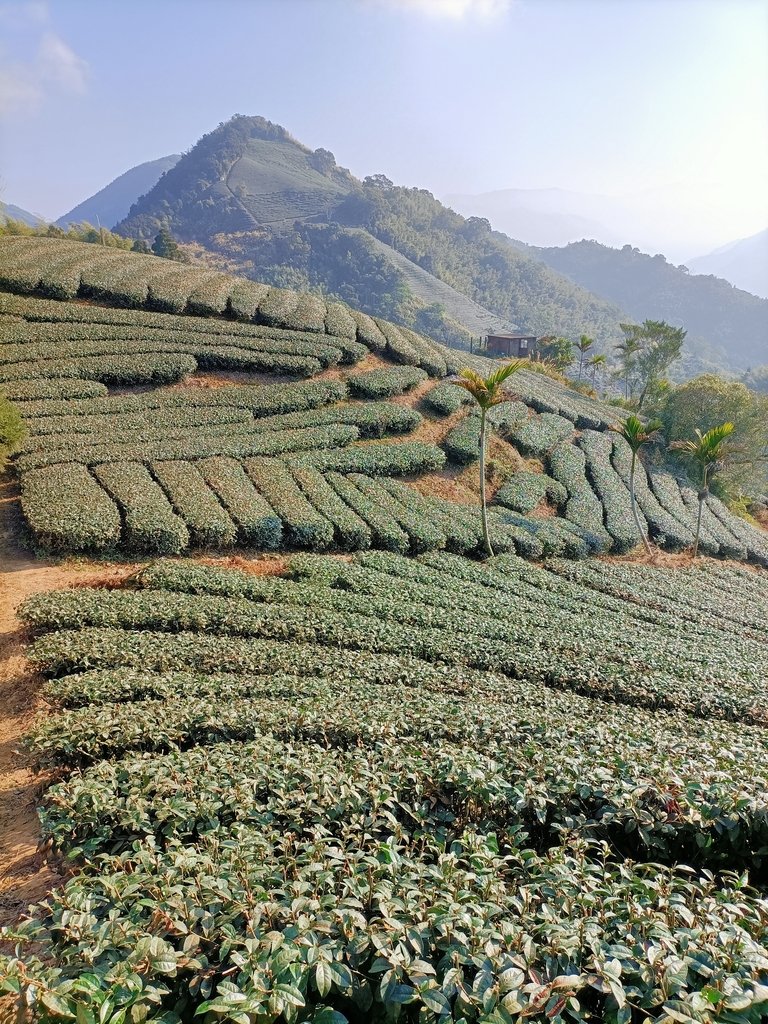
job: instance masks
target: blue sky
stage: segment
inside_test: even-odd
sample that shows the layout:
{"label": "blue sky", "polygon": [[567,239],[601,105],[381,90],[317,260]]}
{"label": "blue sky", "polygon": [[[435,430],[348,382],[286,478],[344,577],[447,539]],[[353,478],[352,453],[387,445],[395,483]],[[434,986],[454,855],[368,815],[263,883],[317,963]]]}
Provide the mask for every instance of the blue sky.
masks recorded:
{"label": "blue sky", "polygon": [[307,145],[332,149],[339,162],[360,176],[382,171],[398,183],[427,188],[438,196],[506,188],[559,188],[616,195],[647,189],[674,190],[691,218],[706,217],[722,241],[757,231],[768,223],[768,2],[762,0],[159,0],[0,0],[0,175],[3,199],[54,218],[137,162],[190,148],[200,135],[235,113],[260,114],[282,124]]}

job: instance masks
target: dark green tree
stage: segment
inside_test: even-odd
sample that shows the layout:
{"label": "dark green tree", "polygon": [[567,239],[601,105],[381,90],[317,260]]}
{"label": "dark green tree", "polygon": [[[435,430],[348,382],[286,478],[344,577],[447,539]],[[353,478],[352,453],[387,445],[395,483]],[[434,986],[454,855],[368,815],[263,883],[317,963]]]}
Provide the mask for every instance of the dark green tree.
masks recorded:
{"label": "dark green tree", "polygon": [[574,363],[573,344],[567,337],[548,337],[541,339],[538,348],[538,352],[541,358],[548,361],[561,371],[566,369]]}
{"label": "dark green tree", "polygon": [[159,257],[181,262],[187,262],[174,238],[166,227],[162,227],[158,232],[151,247],[153,253]]}
{"label": "dark green tree", "polygon": [[135,239],[130,250],[133,252],[141,254],[149,254],[151,250],[147,242],[143,239]]}
{"label": "dark green tree", "polygon": [[[637,409],[641,410],[649,395],[659,388],[669,368],[680,356],[686,333],[685,329],[674,327],[664,321],[645,320],[642,324],[620,324],[625,340],[617,349],[622,354],[624,371],[628,390],[630,378],[634,378],[634,384],[637,390]],[[624,397],[630,397],[631,392]]]}

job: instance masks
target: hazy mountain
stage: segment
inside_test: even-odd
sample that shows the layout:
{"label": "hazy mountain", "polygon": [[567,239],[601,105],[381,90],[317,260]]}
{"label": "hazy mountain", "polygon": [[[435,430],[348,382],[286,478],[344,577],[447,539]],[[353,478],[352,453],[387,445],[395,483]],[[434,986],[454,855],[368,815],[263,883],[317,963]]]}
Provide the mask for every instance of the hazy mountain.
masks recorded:
{"label": "hazy mountain", "polygon": [[669,264],[662,255],[650,256],[630,246],[614,249],[592,241],[582,241],[560,248],[542,248],[524,247],[525,251],[536,256],[552,268],[587,289],[620,306],[634,319],[662,319],[687,329],[689,353],[694,351],[704,360],[710,360],[733,370],[743,370],[752,365],[768,362],[768,301],[734,287],[726,281],[716,277],[689,274],[686,269]]}
{"label": "hazy mountain", "polygon": [[56,221],[57,226],[65,227],[69,224],[85,222],[110,228],[125,217],[136,200],[154,187],[163,174],[175,166],[180,157],[177,153],[135,166],[118,177],[92,196],[86,199]]}
{"label": "hazy mountain", "polygon": [[744,222],[733,192],[719,185],[698,183],[694,197],[687,184],[673,183],[619,196],[577,192],[564,189],[508,189],[476,195],[450,195],[445,202],[466,216],[480,216],[489,219],[495,228],[532,245],[560,247],[583,239],[592,239],[614,248],[629,244],[651,254],[663,253],[672,263],[684,263],[692,252],[706,253],[733,237],[733,224]]}
{"label": "hazy mountain", "polygon": [[752,236],[732,242],[705,255],[686,260],[686,265],[693,274],[711,274],[725,279],[738,288],[768,299],[768,227],[766,229]]}
{"label": "hazy mountain", "polygon": [[537,190],[523,189],[508,189],[476,195],[462,194],[449,195],[444,198],[447,205],[464,215],[484,217],[498,230],[514,238],[535,246],[560,246],[585,238],[595,238],[610,244],[623,244],[626,240],[609,227],[601,218],[608,215],[609,197],[597,195],[587,195],[554,188]]}
{"label": "hazy mountain", "polygon": [[31,226],[36,226],[44,224],[45,220],[37,215],[23,209],[13,204],[0,203],[0,221],[13,220],[21,221]]}

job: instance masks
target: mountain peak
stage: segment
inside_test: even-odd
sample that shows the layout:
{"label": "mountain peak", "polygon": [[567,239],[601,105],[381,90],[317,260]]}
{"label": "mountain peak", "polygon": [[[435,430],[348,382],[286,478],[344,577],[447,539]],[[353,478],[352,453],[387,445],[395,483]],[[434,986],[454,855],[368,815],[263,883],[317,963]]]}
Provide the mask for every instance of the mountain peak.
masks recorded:
{"label": "mountain peak", "polygon": [[349,172],[338,166],[332,153],[323,149],[313,151],[294,138],[285,128],[262,117],[238,114],[203,136],[152,189],[132,206],[127,216],[117,227],[121,233],[148,238],[165,224],[182,240],[203,240],[212,234],[253,230],[261,225],[285,223],[324,216],[356,184]]}

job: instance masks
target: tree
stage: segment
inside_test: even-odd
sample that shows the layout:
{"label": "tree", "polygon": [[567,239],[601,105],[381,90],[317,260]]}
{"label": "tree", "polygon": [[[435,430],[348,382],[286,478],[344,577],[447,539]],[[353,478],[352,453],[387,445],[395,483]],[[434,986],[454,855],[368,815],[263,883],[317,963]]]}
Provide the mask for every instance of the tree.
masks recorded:
{"label": "tree", "polygon": [[166,227],[162,227],[158,232],[151,247],[152,251],[156,256],[180,262],[187,262],[186,256],[180,249],[177,243],[169,231]]}
{"label": "tree", "polygon": [[[686,333],[682,328],[673,327],[664,321],[645,320],[642,324],[620,324],[626,340],[617,347],[624,359],[625,378],[628,388],[630,373],[636,380],[636,385],[639,389],[638,410],[641,410],[648,395],[660,384],[669,368],[680,356]],[[631,397],[625,393],[625,397]]]}
{"label": "tree", "polygon": [[594,389],[596,386],[596,380],[598,369],[605,367],[607,360],[605,354],[597,354],[589,360],[588,365],[592,370],[592,385]]}
{"label": "tree", "polygon": [[488,529],[487,514],[485,469],[486,443],[486,421],[488,410],[495,405],[511,400],[511,396],[501,387],[507,379],[528,364],[528,360],[512,360],[486,378],[469,368],[460,371],[459,378],[454,384],[465,389],[474,399],[480,410],[480,490],[482,525],[485,548],[489,557],[494,556]]}
{"label": "tree", "polygon": [[594,340],[583,333],[575,346],[578,353],[579,362],[578,375],[578,381],[581,382],[583,369],[586,357],[589,351],[594,346]]}
{"label": "tree", "polygon": [[706,374],[687,381],[668,394],[659,412],[669,442],[690,438],[697,427],[704,432],[724,422],[732,422],[740,443],[738,458],[731,459],[718,476],[718,491],[734,496],[744,494],[754,496],[766,493],[768,489],[768,395],[756,393],[740,382],[727,380],[715,374]]}
{"label": "tree", "polygon": [[625,400],[629,400],[632,390],[631,382],[636,362],[637,354],[639,350],[639,342],[628,338],[624,341],[619,343],[614,348],[619,360],[619,372],[618,376],[622,378],[624,382],[624,396]]}
{"label": "tree", "polygon": [[142,254],[150,254],[150,248],[147,242],[143,239],[135,239],[132,245],[131,250],[132,252]]}
{"label": "tree", "polygon": [[378,188],[388,190],[394,189],[394,183],[385,175],[380,173],[378,174],[368,176],[363,179],[363,186],[371,188]]}
{"label": "tree", "polygon": [[703,506],[709,494],[709,485],[714,475],[726,465],[733,452],[737,449],[728,444],[728,439],[735,429],[733,423],[727,422],[714,427],[702,435],[698,427],[695,431],[696,440],[676,440],[669,445],[670,450],[679,451],[682,457],[692,462],[697,471],[699,488],[698,493],[698,511],[693,554],[694,559],[698,552]]}
{"label": "tree", "polygon": [[538,351],[541,358],[552,363],[560,370],[565,370],[574,363],[573,344],[568,338],[551,336],[540,339]]}
{"label": "tree", "polygon": [[610,429],[620,435],[630,447],[632,453],[629,485],[632,513],[638,533],[649,555],[652,553],[648,537],[642,527],[637,506],[635,487],[635,475],[638,453],[643,446],[657,439],[662,423],[657,420],[652,421],[645,425],[636,415],[630,415],[622,425],[611,425]]}

